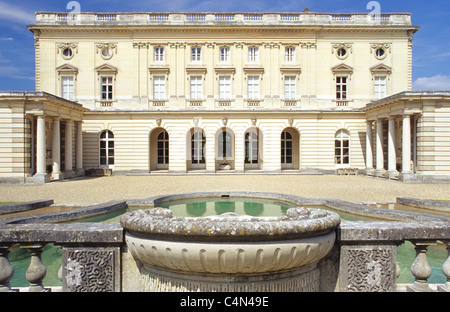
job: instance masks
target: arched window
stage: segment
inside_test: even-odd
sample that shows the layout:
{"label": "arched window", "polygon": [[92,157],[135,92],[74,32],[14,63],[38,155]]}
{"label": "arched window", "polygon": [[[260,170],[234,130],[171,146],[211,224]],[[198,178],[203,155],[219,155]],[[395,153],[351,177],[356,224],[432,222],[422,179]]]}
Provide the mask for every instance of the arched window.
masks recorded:
{"label": "arched window", "polygon": [[258,150],[259,144],[258,135],[257,131],[250,131],[245,134],[245,163],[248,164],[258,164],[259,157],[258,156]]}
{"label": "arched window", "polygon": [[281,135],[281,164],[284,165],[291,165],[293,162],[293,139],[292,134],[288,131],[283,131]]}
{"label": "arched window", "polygon": [[168,131],[163,131],[158,135],[157,140],[157,145],[158,161],[158,165],[168,165],[169,163],[169,136],[167,132]]}
{"label": "arched window", "polygon": [[225,130],[219,134],[218,139],[218,158],[221,159],[230,159],[233,157],[232,144],[233,140],[232,135],[231,133]]}
{"label": "arched window", "polygon": [[336,132],[335,139],[335,164],[338,165],[349,165],[350,163],[350,134],[345,130],[340,130]]}
{"label": "arched window", "polygon": [[110,131],[108,130],[101,132],[100,137],[99,153],[100,157],[100,166],[113,166],[115,162],[114,157],[114,134]]}
{"label": "arched window", "polygon": [[192,164],[205,164],[205,158],[204,151],[206,143],[206,138],[204,134],[201,130],[195,130],[191,138],[191,148]]}

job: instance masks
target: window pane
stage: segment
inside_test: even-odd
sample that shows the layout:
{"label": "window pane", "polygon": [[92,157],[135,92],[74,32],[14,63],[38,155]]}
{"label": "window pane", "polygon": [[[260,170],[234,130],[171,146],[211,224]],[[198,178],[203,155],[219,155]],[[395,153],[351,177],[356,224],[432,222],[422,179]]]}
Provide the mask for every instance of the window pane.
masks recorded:
{"label": "window pane", "polygon": [[343,146],[344,148],[348,148],[349,146],[349,141],[347,140],[343,140]]}
{"label": "window pane", "polygon": [[258,99],[259,97],[259,77],[255,76],[252,76],[248,77],[248,98],[251,99]]}
{"label": "window pane", "polygon": [[293,142],[291,141],[286,141],[286,148],[288,148],[292,149],[293,145]]}
{"label": "window pane", "polygon": [[227,76],[221,76],[219,79],[219,98],[223,100],[226,100],[231,99],[231,77]]}

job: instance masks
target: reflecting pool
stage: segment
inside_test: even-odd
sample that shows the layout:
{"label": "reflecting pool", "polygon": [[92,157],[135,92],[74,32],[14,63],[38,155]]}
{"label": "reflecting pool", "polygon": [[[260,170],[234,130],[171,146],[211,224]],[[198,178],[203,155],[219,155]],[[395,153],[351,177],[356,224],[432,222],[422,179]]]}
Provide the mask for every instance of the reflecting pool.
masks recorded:
{"label": "reflecting pool", "polygon": [[[284,216],[289,208],[294,208],[294,204],[275,200],[255,199],[232,197],[234,198],[203,198],[169,201],[160,203],[154,206],[171,209],[175,217],[203,217],[231,212],[241,215],[245,214],[256,217],[275,217]],[[47,274],[44,280],[44,286],[62,286],[61,282],[57,276],[62,262],[61,251],[50,244],[43,249],[42,260],[47,270]],[[9,257],[15,273],[11,283],[11,287],[26,287],[30,285],[24,276],[30,262],[29,250],[16,247],[11,252]],[[398,263],[402,273],[396,282],[401,283],[414,283],[414,278],[410,270],[411,265],[415,258],[414,246],[410,242],[406,242],[397,248]],[[447,252],[444,246],[429,246],[427,254],[428,261],[432,269],[432,275],[428,281],[432,284],[446,283],[446,279],[442,272],[442,265],[447,257]],[[129,206],[128,208],[94,217],[75,220],[71,222],[84,223],[89,222],[112,223],[118,223],[123,214],[134,210],[154,208],[153,206],[145,207]],[[328,209],[338,213],[343,221],[370,221],[375,219],[368,217],[363,217],[336,211],[325,206],[305,205],[306,208]]]}

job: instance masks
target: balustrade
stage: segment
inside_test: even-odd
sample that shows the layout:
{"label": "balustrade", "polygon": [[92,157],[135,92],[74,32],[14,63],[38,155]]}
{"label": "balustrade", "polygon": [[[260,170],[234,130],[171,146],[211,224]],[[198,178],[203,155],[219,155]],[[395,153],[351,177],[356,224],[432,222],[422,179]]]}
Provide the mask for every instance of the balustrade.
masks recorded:
{"label": "balustrade", "polygon": [[[423,292],[434,291],[450,292],[450,237],[448,237],[448,225],[431,226],[419,234],[415,233],[411,239],[407,234],[415,224],[395,222],[391,225],[387,222],[343,222],[339,228],[337,242],[340,247],[339,273],[342,287],[339,291],[395,291],[398,287],[396,281],[400,273],[400,268],[396,262],[396,247],[407,240],[412,242],[416,251],[416,257],[410,269],[415,279],[413,284],[402,288],[402,290]],[[30,264],[25,275],[30,285],[29,292],[43,292],[50,290],[42,285],[47,272],[41,257],[42,249],[50,242],[62,249],[63,265],[57,274],[63,282],[63,291],[120,291],[120,250],[124,245],[122,227],[118,224],[92,224],[48,225],[16,225],[0,226],[0,292],[18,291],[10,287],[10,282],[14,276],[14,270],[9,260],[9,254],[12,246],[17,244],[30,251]],[[447,258],[442,266],[442,273],[447,279],[445,284],[430,287],[428,280],[431,274],[431,269],[427,259],[427,251],[429,246],[439,243],[445,243],[447,251]],[[82,276],[86,276],[105,269],[109,273],[105,275],[108,279],[97,282],[102,286],[90,288],[83,286]],[[431,232],[440,238],[428,239]],[[88,274],[82,270],[92,270]],[[79,265],[86,262],[90,265]],[[390,290],[385,287],[393,287]]]}
{"label": "balustrade", "polygon": [[411,15],[406,13],[378,14],[370,14],[356,13],[352,14],[344,13],[316,13],[312,12],[306,13],[201,13],[117,13],[110,14],[106,13],[87,13],[81,12],[76,14],[60,13],[37,13],[37,24],[65,24],[70,20],[76,20],[78,24],[94,25],[98,23],[103,24],[115,24],[113,25],[127,24],[131,21],[136,24],[144,25],[162,21],[164,25],[172,23],[179,25],[180,21],[186,22],[207,23],[221,23],[226,22],[232,24],[248,23],[253,25],[257,22],[273,25],[283,23],[294,24],[310,24],[315,25],[330,24],[347,24],[368,25],[373,26],[374,24],[391,25],[411,25]]}

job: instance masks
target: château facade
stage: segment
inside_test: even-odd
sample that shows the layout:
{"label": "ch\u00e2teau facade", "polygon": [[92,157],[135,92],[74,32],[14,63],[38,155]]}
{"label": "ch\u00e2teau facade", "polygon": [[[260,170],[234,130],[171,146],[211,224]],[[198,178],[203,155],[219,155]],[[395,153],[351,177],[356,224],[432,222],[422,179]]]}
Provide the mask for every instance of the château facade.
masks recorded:
{"label": "ch\u00e2teau facade", "polygon": [[358,169],[366,174],[406,180],[422,180],[426,177],[450,178],[450,148],[437,142],[450,142],[444,121],[449,117],[449,92],[412,92],[412,37],[419,27],[413,25],[409,13],[377,14],[277,13],[58,13],[36,13],[36,23],[27,27],[34,33],[36,52],[36,93],[0,92],[1,127],[16,129],[16,142],[3,138],[1,144],[11,149],[1,153],[0,177],[33,180],[61,179],[77,175],[90,168],[111,168],[114,172],[126,174],[219,173],[333,173],[342,168]]}

